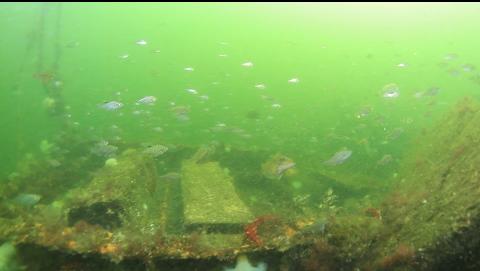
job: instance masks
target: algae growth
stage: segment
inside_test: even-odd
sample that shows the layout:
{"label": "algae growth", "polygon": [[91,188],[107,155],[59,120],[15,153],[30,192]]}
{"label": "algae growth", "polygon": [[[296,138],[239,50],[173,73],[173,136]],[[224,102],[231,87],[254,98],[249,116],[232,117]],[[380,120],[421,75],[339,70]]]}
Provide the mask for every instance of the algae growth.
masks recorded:
{"label": "algae growth", "polygon": [[370,4],[164,3],[11,3],[0,6],[2,72],[0,76],[0,110],[3,132],[0,136],[0,270],[197,270],[206,271],[229,270],[479,270],[478,203],[479,81],[477,32],[479,4]]}

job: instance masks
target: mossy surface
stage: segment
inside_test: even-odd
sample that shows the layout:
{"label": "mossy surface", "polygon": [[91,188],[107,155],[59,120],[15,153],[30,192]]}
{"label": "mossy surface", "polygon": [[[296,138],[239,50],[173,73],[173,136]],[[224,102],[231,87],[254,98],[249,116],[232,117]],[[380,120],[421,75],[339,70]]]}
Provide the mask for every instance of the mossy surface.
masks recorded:
{"label": "mossy surface", "polygon": [[[219,260],[231,262],[240,254],[262,255],[266,259],[275,254],[268,264],[274,270],[391,270],[451,270],[442,268],[453,263],[471,270],[479,266],[477,253],[480,242],[476,234],[479,224],[480,174],[477,166],[480,162],[480,106],[474,101],[467,99],[462,101],[434,128],[418,138],[423,144],[417,144],[398,175],[396,188],[380,200],[373,190],[368,196],[370,180],[367,176],[344,176],[337,173],[311,169],[273,180],[265,177],[260,166],[274,154],[265,151],[224,149],[218,144],[199,147],[178,146],[158,158],[148,156],[134,146],[127,147],[116,159],[115,165],[107,165],[92,156],[71,157],[69,173],[75,173],[81,181],[57,186],[63,175],[59,172],[40,177],[45,187],[33,187],[30,192],[46,196],[39,203],[29,208],[4,203],[0,211],[0,236],[17,244],[25,260],[42,249],[51,250],[60,261],[50,265],[69,270],[75,266],[89,271],[104,265],[106,270],[155,270],[162,266],[189,264],[180,259],[203,259],[196,264],[214,271]],[[45,172],[43,160],[30,157],[19,167],[18,175],[0,191],[5,203],[19,193],[29,179]],[[314,198],[302,197],[301,189],[321,188]],[[79,174],[78,169],[86,165],[93,170],[91,174]],[[305,183],[305,188],[292,186],[292,182]],[[70,255],[85,255],[85,261]],[[345,198],[348,193],[357,197]],[[182,176],[178,180],[170,176]]]}

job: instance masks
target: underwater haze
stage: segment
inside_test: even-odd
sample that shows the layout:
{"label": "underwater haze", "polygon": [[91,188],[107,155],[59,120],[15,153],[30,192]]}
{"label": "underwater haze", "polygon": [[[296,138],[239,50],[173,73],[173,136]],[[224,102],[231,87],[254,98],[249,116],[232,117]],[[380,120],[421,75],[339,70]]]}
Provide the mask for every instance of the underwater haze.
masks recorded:
{"label": "underwater haze", "polygon": [[[153,179],[148,193],[166,199],[157,205],[155,196],[138,206],[144,206],[146,216],[161,212],[165,220],[155,230],[166,234],[190,233],[192,228],[242,225],[262,215],[282,213],[320,220],[327,214],[312,215],[313,210],[342,208],[353,213],[360,201],[373,205],[400,182],[403,161],[420,146],[431,142],[413,141],[433,127],[462,97],[480,98],[480,5],[476,3],[3,3],[0,7],[0,186],[3,201],[27,207],[31,211],[62,202],[62,207],[74,202],[72,190],[92,183],[103,183],[102,176],[137,176]],[[69,211],[69,227],[81,220],[98,224],[115,234],[115,228],[127,225],[121,221],[131,207],[124,206],[119,220],[88,217],[86,209]],[[196,208],[211,204],[197,198],[199,191],[220,202],[218,192],[231,199],[223,205],[237,205],[238,216],[214,215]],[[261,247],[264,242],[251,227],[244,230],[249,243]],[[111,246],[100,248],[101,254],[112,252]],[[68,248],[84,252],[80,244]],[[167,249],[163,255],[177,255]]]}
{"label": "underwater haze", "polygon": [[[86,137],[108,140],[117,136],[127,142],[147,142],[160,139],[182,144],[199,144],[215,140],[247,148],[257,147],[286,152],[301,159],[326,160],[339,149],[345,147],[354,151],[347,167],[351,170],[368,170],[387,153],[400,160],[407,140],[445,111],[457,98],[465,94],[477,95],[478,85],[466,79],[470,74],[461,68],[463,64],[477,64],[480,60],[477,52],[480,41],[476,37],[479,7],[475,4],[358,3],[252,4],[124,3],[102,3],[22,4],[3,4],[0,11],[2,37],[0,54],[2,59],[1,98],[2,133],[1,138],[1,172],[6,177],[24,153],[38,151],[39,142],[58,133],[60,118],[66,118],[77,126],[77,132]],[[44,100],[49,97],[36,74],[54,72],[54,80],[61,81],[61,97],[67,109],[63,116],[54,117],[47,115]],[[399,98],[387,99],[382,96],[382,87],[391,83],[399,85]],[[177,120],[170,110],[176,106],[189,107],[188,121]],[[109,101],[119,101],[125,105],[118,110],[104,111],[98,105]],[[152,95],[158,99],[153,106],[136,106],[137,99]],[[439,87],[438,96],[416,98],[414,94]],[[394,140],[388,140],[388,134],[400,128],[404,132]],[[213,128],[222,124],[240,131],[217,131]],[[39,34],[39,20],[43,11],[45,21]],[[58,53],[58,70],[52,70]],[[189,93],[186,89],[195,89],[199,94]],[[455,59],[446,59],[450,54],[459,56]],[[251,68],[241,65],[251,61]],[[449,69],[455,69],[455,75],[449,74]],[[288,83],[297,77],[299,83]],[[137,45],[143,39],[147,45]]]}

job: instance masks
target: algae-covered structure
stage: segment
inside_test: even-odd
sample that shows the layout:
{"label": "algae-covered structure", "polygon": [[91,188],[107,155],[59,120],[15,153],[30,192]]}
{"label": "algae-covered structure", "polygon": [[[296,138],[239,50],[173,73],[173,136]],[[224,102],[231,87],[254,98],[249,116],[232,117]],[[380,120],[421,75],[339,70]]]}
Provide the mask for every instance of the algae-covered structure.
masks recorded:
{"label": "algae-covered structure", "polygon": [[[107,162],[85,149],[81,141],[68,141],[73,151],[65,153],[53,143],[44,157],[26,157],[1,191],[0,226],[0,239],[15,245],[20,262],[30,270],[220,270],[222,266],[232,266],[236,256],[248,254],[254,263],[267,262],[269,270],[474,270],[480,266],[478,230],[480,194],[478,165],[480,161],[480,105],[476,100],[466,98],[458,103],[436,126],[415,139],[427,143],[409,153],[396,179],[398,183],[375,203],[361,203],[363,198],[358,198],[359,206],[355,211],[343,211],[332,189],[325,191],[318,207],[306,204],[309,199],[295,195],[291,184],[296,180],[322,179],[331,187],[349,184],[349,178],[327,177],[328,173],[302,169],[300,164],[295,173],[272,179],[265,176],[265,167],[282,154],[259,150],[231,149],[217,142],[201,146],[171,146],[159,156],[151,156],[139,146],[123,146],[121,153]],[[51,159],[69,165],[56,168]],[[66,176],[77,180],[68,183]],[[89,168],[91,173],[86,174],[84,168]]]}
{"label": "algae-covered structure", "polygon": [[276,3],[9,3],[0,5],[0,64],[0,271],[389,271],[480,270],[480,146],[480,125],[478,33],[480,4],[396,4]]}

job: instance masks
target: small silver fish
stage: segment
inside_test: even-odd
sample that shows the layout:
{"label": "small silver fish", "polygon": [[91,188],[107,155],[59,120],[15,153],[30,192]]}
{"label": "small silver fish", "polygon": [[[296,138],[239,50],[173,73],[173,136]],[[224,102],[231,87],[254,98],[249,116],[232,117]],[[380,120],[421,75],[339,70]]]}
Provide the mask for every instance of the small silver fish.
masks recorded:
{"label": "small silver fish", "polygon": [[388,154],[384,155],[377,163],[377,165],[382,166],[386,165],[393,161],[393,159],[392,155]]}
{"label": "small silver fish", "polygon": [[465,64],[461,66],[462,70],[466,72],[471,72],[475,70],[477,68],[474,65],[470,64]]}
{"label": "small silver fish", "polygon": [[67,48],[75,48],[79,46],[81,44],[77,41],[69,41],[66,45]]}
{"label": "small silver fish", "polygon": [[337,152],[330,158],[330,159],[324,162],[325,165],[334,166],[344,163],[347,159],[351,156],[352,152],[351,150],[342,150]]}
{"label": "small silver fish", "polygon": [[115,101],[108,101],[110,102],[106,102],[99,106],[102,108],[108,111],[114,111],[119,109],[123,107],[123,103]]}
{"label": "small silver fish", "polygon": [[40,200],[42,198],[41,195],[36,194],[32,194],[22,193],[18,195],[13,199],[13,202],[17,204],[22,206],[29,207],[36,205]]}
{"label": "small silver fish", "polygon": [[181,174],[180,174],[176,172],[172,172],[168,173],[158,177],[160,180],[169,181],[176,181],[181,179]]}
{"label": "small silver fish", "polygon": [[297,78],[292,78],[288,80],[288,83],[295,84],[299,83],[301,81]]}
{"label": "small silver fish", "polygon": [[59,80],[55,80],[53,83],[53,86],[56,88],[61,88],[63,86],[63,82]]}
{"label": "small silver fish", "polygon": [[396,127],[398,128],[395,128],[391,131],[387,133],[386,138],[388,140],[394,140],[398,138],[404,131],[404,129],[400,127]]}
{"label": "small silver fish", "polygon": [[48,159],[47,161],[50,166],[55,167],[59,167],[61,164],[58,160],[54,159]]}
{"label": "small silver fish", "polygon": [[175,116],[177,120],[182,121],[189,121],[190,119],[189,115],[185,113],[178,113],[180,114],[176,114]]}
{"label": "small silver fish", "polygon": [[142,40],[137,41],[136,44],[142,46],[143,46],[147,45],[147,41],[146,41],[142,39]]}
{"label": "small silver fish", "polygon": [[398,85],[394,83],[392,83],[385,85],[382,89],[384,99],[385,98],[386,98],[390,99],[399,97],[400,93],[399,94],[399,89]]}
{"label": "small silver fish", "polygon": [[195,95],[198,94],[198,91],[194,89],[186,89],[186,91],[190,93]]}
{"label": "small silver fish", "polygon": [[422,98],[424,96],[424,92],[422,91],[419,91],[415,92],[413,96],[418,99]]}
{"label": "small silver fish", "polygon": [[168,147],[161,145],[157,144],[157,145],[148,146],[143,152],[144,153],[151,156],[156,157],[157,157],[163,154],[168,151]]}
{"label": "small silver fish", "polygon": [[458,58],[458,55],[455,53],[448,53],[450,54],[446,54],[443,58],[444,60],[449,61],[454,60]]}
{"label": "small silver fish", "polygon": [[259,83],[261,84],[256,84],[254,87],[258,89],[261,89],[262,90],[266,88],[265,84]]}
{"label": "small silver fish", "polygon": [[436,87],[432,87],[428,89],[424,94],[424,96],[435,96],[439,93],[440,89],[441,88]]}
{"label": "small silver fish", "polygon": [[362,108],[357,112],[356,117],[360,119],[361,118],[367,117],[373,110],[372,107],[368,106],[366,106]]}
{"label": "small silver fish", "polygon": [[451,75],[454,76],[458,76],[460,75],[460,71],[459,70],[454,68],[449,68],[447,72]]}
{"label": "small silver fish", "polygon": [[110,145],[108,141],[107,141],[104,140],[97,143],[91,148],[91,152],[96,155],[99,156],[109,158],[113,157],[116,153],[118,149],[119,148],[113,145]]}
{"label": "small silver fish", "polygon": [[320,218],[319,220],[308,226],[302,229],[301,232],[307,234],[313,234],[317,235],[320,234],[324,234],[327,226],[328,222],[326,218]]}
{"label": "small silver fish", "polygon": [[278,166],[276,170],[276,175],[281,177],[285,171],[286,171],[291,168],[292,168],[297,164],[293,162],[287,162],[279,165]]}
{"label": "small silver fish", "polygon": [[188,114],[190,110],[190,108],[186,106],[175,106],[170,109],[170,110],[177,119],[177,120],[182,121],[188,121],[190,118]]}
{"label": "small silver fish", "polygon": [[138,100],[136,104],[138,105],[143,104],[148,105],[152,105],[156,102],[157,98],[153,96],[146,96]]}

